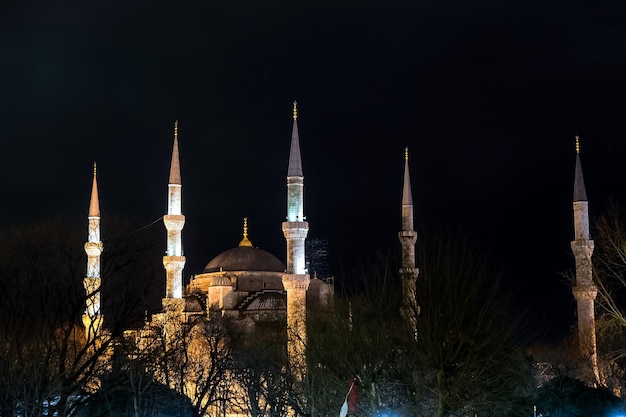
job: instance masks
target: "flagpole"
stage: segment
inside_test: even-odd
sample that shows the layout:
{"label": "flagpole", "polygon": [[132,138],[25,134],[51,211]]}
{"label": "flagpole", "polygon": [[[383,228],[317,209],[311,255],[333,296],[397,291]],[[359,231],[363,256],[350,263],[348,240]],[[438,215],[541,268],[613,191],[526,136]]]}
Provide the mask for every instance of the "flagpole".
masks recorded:
{"label": "flagpole", "polygon": [[345,398],[347,402],[347,400],[354,386],[355,382],[355,380],[353,379],[348,392]]}

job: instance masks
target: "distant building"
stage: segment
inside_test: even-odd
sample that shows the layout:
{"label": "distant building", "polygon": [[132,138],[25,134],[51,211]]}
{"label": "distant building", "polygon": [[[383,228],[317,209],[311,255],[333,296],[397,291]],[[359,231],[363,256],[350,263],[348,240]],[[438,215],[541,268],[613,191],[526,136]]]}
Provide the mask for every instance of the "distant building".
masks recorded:
{"label": "distant building", "polygon": [[318,278],[322,279],[327,278],[332,276],[330,269],[329,250],[329,242],[327,239],[319,238],[311,238],[306,241],[306,269],[310,275],[317,275]]}

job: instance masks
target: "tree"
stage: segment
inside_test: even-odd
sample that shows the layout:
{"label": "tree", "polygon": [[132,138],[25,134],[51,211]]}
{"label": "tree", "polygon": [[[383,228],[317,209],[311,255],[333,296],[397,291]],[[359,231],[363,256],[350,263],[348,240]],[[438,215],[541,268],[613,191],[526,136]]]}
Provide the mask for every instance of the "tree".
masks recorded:
{"label": "tree", "polygon": [[416,288],[419,310],[417,340],[414,351],[414,386],[425,413],[441,417],[449,415],[500,415],[514,412],[514,405],[528,395],[532,374],[529,360],[525,357],[517,336],[522,317],[510,311],[507,295],[501,286],[497,269],[473,243],[457,234],[439,234],[422,240],[417,251],[418,266],[420,270]]}
{"label": "tree", "polygon": [[506,291],[500,285],[497,269],[477,247],[459,234],[439,234],[420,240],[417,252],[418,273],[415,312],[418,317],[417,340],[400,313],[402,292],[399,274],[399,252],[380,253],[351,277],[357,288],[351,295],[335,300],[335,309],[309,320],[309,404],[316,404],[310,415],[328,415],[338,412],[347,392],[349,381],[355,376],[359,376],[357,415],[399,414],[404,415],[516,415],[522,407],[530,408],[534,392],[532,362],[523,352],[523,346],[518,339],[522,318],[510,310]]}
{"label": "tree", "polygon": [[85,345],[85,336],[76,319],[83,312],[85,298],[81,286],[79,264],[81,245],[66,222],[58,221],[12,229],[6,234],[0,243],[0,286],[2,293],[0,332],[0,362],[3,367],[0,379],[2,398],[2,415],[10,415],[16,411],[28,415],[37,415],[45,406],[59,410],[64,414],[72,414],[75,405],[69,398],[78,396],[81,390],[94,383],[91,376],[98,371],[99,364],[92,352],[99,350],[93,345]]}
{"label": "tree", "polygon": [[624,378],[626,374],[626,212],[616,203],[611,201],[605,214],[598,218],[594,225],[594,239],[595,243],[594,260],[594,273],[595,282],[598,288],[596,326],[597,341],[600,370],[604,384],[622,397],[623,402],[626,398],[626,383]]}
{"label": "tree", "polygon": [[129,356],[148,358],[144,361],[151,364],[151,374],[155,380],[183,396],[189,398],[194,415],[203,416],[209,412],[215,415],[220,415],[222,411],[232,406],[232,350],[231,343],[236,334],[227,318],[215,317],[211,320],[202,314],[202,305],[195,305],[194,312],[165,309],[164,312],[154,315],[151,322],[147,322],[136,334],[137,351]]}
{"label": "tree", "polygon": [[415,415],[415,394],[411,376],[414,363],[406,364],[408,354],[413,348],[414,341],[412,333],[400,316],[401,288],[398,274],[399,264],[395,251],[380,251],[352,272],[350,276],[337,281],[351,280],[354,284],[351,292],[341,291],[334,303],[334,309],[318,313],[308,320],[308,390],[310,415],[321,416],[334,414],[339,411],[353,379],[358,376],[359,384],[355,387],[358,397],[356,411],[357,415],[374,415],[388,413],[406,415]]}
{"label": "tree", "polygon": [[295,410],[298,416],[301,411],[302,405],[296,393],[302,392],[298,389],[296,380],[292,376],[286,349],[287,339],[285,323],[282,319],[255,323],[253,331],[241,332],[233,345],[233,376],[242,391],[240,398],[243,402],[241,408],[247,410],[252,417],[268,416],[280,416],[287,415],[290,409]]}
{"label": "tree", "polygon": [[613,395],[611,391],[604,387],[590,387],[579,380],[564,376],[560,376],[552,379],[539,389],[535,401],[538,410],[540,411],[541,415],[559,417],[605,417],[618,410],[621,404],[620,399]]}
{"label": "tree", "polygon": [[[87,339],[81,321],[81,316],[85,309],[86,295],[82,284],[86,263],[83,248],[85,237],[78,222],[57,219],[36,224],[19,226],[6,232],[0,240],[0,318],[0,404],[0,415],[40,415],[46,407],[48,414],[74,415],[83,403],[99,386],[112,344],[119,336],[132,312],[144,310],[138,307],[146,290],[140,291],[141,282],[146,283],[146,272],[135,268],[139,264],[130,260],[141,255],[139,250],[128,253],[129,242],[142,240],[136,236],[126,239],[123,248],[112,243],[108,245],[103,269],[111,272],[110,276],[129,281],[128,276],[135,278],[132,290],[122,295],[113,278],[106,284],[119,297],[102,297],[116,302],[108,315],[104,305],[106,328],[97,339]],[[136,248],[151,246],[136,244]],[[120,261],[123,251],[124,263]]]}
{"label": "tree", "polygon": [[134,337],[127,337],[121,341],[117,341],[114,353],[109,362],[110,366],[101,377],[98,391],[91,395],[86,403],[79,411],[79,417],[114,417],[118,416],[147,417],[157,416],[166,417],[191,417],[195,415],[190,399],[162,384],[158,379],[157,364],[160,359],[154,355],[154,350],[147,346],[142,349],[138,346]]}

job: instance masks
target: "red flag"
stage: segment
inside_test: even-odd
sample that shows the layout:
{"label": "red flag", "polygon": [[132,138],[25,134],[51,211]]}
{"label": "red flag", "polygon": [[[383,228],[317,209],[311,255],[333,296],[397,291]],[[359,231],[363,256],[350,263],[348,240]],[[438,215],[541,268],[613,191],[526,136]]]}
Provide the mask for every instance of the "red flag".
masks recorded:
{"label": "red flag", "polygon": [[356,387],[360,380],[358,377],[354,377],[351,382],[351,387],[349,392],[347,401],[348,403],[348,412],[351,413],[355,413],[357,408],[357,389]]}
{"label": "red flag", "polygon": [[351,381],[349,390],[342,405],[339,415],[339,417],[346,417],[348,412],[353,413],[356,411],[356,403],[357,399],[356,390],[356,385],[361,379],[357,376],[352,379]]}

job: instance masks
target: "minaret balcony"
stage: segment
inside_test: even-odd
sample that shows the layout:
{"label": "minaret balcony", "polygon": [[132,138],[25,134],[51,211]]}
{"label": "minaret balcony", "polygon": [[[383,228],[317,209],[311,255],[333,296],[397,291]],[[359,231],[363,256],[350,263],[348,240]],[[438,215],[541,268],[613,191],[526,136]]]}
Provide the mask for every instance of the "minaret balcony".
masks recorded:
{"label": "minaret balcony", "polygon": [[301,222],[283,222],[282,227],[285,238],[290,239],[305,239],[308,233],[309,227],[309,222],[303,221]]}
{"label": "minaret balcony", "polygon": [[169,270],[169,269],[176,270],[182,270],[184,267],[186,260],[185,256],[164,256],[163,259],[163,263],[165,268]]}
{"label": "minaret balcony", "polygon": [[591,301],[595,300],[597,293],[597,287],[594,285],[576,285],[572,287],[572,291],[575,298],[578,301],[584,300]]}
{"label": "minaret balcony", "polygon": [[310,277],[307,273],[306,275],[300,274],[286,274],[282,276],[282,280],[283,286],[286,291],[295,290],[300,290],[307,291],[310,283]]}
{"label": "minaret balcony", "polygon": [[583,239],[576,239],[578,240],[571,241],[570,244],[573,252],[576,258],[582,257],[590,259],[593,253],[595,244],[593,240]]}
{"label": "minaret balcony", "polygon": [[417,240],[417,232],[408,230],[403,230],[398,233],[399,240],[400,240],[402,244],[414,245]]}
{"label": "minaret balcony", "polygon": [[88,257],[97,257],[101,255],[103,249],[103,245],[102,242],[86,242],[84,246],[85,251]]}
{"label": "minaret balcony", "polygon": [[183,215],[165,215],[163,218],[164,223],[167,230],[182,230],[185,223],[185,216]]}
{"label": "minaret balcony", "polygon": [[403,267],[399,269],[399,273],[404,276],[413,276],[417,277],[418,273],[419,273],[419,269],[415,267]]}

